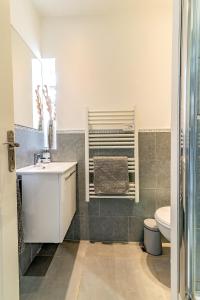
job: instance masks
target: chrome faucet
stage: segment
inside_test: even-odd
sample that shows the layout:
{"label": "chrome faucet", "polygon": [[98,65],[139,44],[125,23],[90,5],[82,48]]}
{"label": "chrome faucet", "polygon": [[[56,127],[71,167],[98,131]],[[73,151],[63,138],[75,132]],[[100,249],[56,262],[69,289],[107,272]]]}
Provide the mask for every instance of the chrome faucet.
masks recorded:
{"label": "chrome faucet", "polygon": [[34,165],[36,165],[41,159],[41,154],[39,153],[34,153]]}

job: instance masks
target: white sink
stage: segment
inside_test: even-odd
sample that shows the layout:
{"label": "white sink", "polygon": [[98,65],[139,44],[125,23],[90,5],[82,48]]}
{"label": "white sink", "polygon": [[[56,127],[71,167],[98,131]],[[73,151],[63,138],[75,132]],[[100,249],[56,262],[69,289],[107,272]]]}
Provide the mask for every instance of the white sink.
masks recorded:
{"label": "white sink", "polygon": [[60,174],[64,173],[69,170],[77,164],[77,162],[53,162],[51,163],[45,164],[33,165],[22,168],[16,170],[16,173],[19,175],[27,174],[44,173],[49,173]]}

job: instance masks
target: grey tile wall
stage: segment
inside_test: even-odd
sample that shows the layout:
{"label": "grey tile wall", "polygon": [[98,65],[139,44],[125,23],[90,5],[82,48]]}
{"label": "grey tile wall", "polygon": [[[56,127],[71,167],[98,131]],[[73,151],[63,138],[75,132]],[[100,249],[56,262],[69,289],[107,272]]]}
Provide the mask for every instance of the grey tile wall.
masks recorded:
{"label": "grey tile wall", "polygon": [[52,150],[52,160],[55,161],[78,161],[77,174],[78,172],[77,179],[77,211],[78,215],[87,215],[88,213],[88,206],[86,202],[85,201],[85,147],[84,134],[80,133],[72,134],[68,134],[64,133],[66,134],[58,134],[57,137],[57,150]]}
{"label": "grey tile wall", "polygon": [[[15,127],[15,139],[19,144],[20,142],[20,148],[16,148],[16,168],[20,168],[33,164],[33,157],[35,152],[38,152],[42,150],[43,146],[43,133],[33,129],[17,125]],[[19,257],[20,273],[23,274],[25,273],[29,266],[40,249],[41,248],[41,244],[25,244],[25,248],[23,252]]]}
{"label": "grey tile wall", "polygon": [[[78,161],[77,174],[77,211],[65,239],[76,240],[83,239],[83,240],[106,241],[141,241],[143,237],[143,219],[149,217],[153,217],[155,212],[156,208],[170,204],[170,133],[164,132],[141,132],[139,135],[139,156],[140,178],[140,202],[137,204],[130,200],[124,199],[93,199],[89,203],[85,202],[85,137],[84,133],[60,133],[57,137],[57,150],[53,150],[52,157],[54,161]],[[16,140],[22,146],[16,150],[16,163],[18,169],[33,163],[33,154],[43,148],[43,134],[35,130],[26,127],[16,126],[15,130]],[[20,265],[21,273],[24,273],[41,247],[41,244],[26,244],[25,250],[20,257]]]}
{"label": "grey tile wall", "polygon": [[78,161],[77,183],[77,212],[67,233],[66,239],[77,240],[82,239],[98,241],[141,241],[143,237],[143,220],[148,217],[153,217],[156,209],[162,206],[170,205],[170,133],[166,132],[139,132],[139,157],[140,179],[140,202],[137,204],[130,200],[124,199],[93,199],[89,203],[85,202],[85,140],[84,133],[59,133],[57,137],[57,150],[53,151],[53,161]]}
{"label": "grey tile wall", "polygon": [[43,149],[44,144],[43,133],[31,128],[24,127],[22,126],[16,125],[15,128],[15,138],[18,143],[20,143],[20,147],[16,149],[16,168],[21,168],[33,164],[33,160],[34,154],[36,152],[42,151],[40,150]]}

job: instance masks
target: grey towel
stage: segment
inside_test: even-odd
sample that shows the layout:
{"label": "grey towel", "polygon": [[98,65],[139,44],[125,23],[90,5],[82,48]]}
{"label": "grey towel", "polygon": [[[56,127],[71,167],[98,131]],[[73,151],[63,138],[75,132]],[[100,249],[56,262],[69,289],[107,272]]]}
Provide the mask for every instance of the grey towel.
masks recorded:
{"label": "grey towel", "polygon": [[22,212],[22,203],[21,188],[20,186],[21,178],[17,178],[17,183],[16,181],[17,189],[17,205],[18,223],[18,251],[19,255],[23,253],[24,249],[24,240],[23,229]]}
{"label": "grey towel", "polygon": [[103,156],[99,157],[94,157],[94,184],[95,194],[114,195],[120,195],[127,194],[129,190],[129,186],[128,163],[128,158],[126,157]]}

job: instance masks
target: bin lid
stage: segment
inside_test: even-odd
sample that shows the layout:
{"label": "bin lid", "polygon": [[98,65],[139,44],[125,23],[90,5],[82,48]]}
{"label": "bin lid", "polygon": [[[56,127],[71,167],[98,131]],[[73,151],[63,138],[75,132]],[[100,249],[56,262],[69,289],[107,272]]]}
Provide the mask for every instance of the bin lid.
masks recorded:
{"label": "bin lid", "polygon": [[154,231],[159,231],[157,224],[155,220],[156,219],[149,218],[147,219],[145,219],[144,222],[144,226],[148,229]]}

